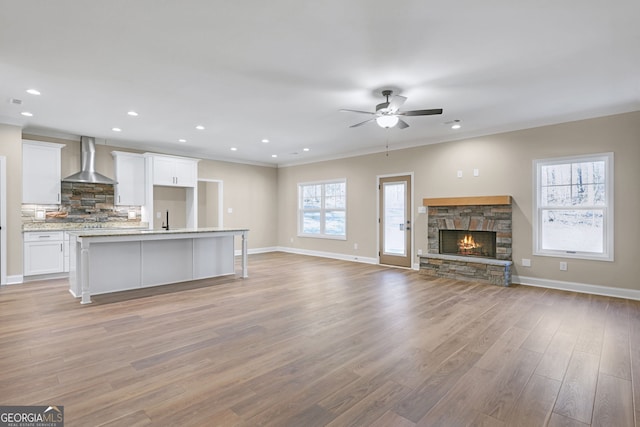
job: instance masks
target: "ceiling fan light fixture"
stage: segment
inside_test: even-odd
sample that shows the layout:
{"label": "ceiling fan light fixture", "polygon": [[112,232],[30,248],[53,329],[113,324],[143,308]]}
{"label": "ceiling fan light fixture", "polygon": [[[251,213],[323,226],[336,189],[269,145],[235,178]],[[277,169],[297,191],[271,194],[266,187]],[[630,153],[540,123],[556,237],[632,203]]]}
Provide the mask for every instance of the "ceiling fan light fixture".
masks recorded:
{"label": "ceiling fan light fixture", "polygon": [[396,116],[390,115],[383,115],[376,118],[376,122],[380,127],[385,128],[391,128],[395,126],[396,126],[400,119]]}

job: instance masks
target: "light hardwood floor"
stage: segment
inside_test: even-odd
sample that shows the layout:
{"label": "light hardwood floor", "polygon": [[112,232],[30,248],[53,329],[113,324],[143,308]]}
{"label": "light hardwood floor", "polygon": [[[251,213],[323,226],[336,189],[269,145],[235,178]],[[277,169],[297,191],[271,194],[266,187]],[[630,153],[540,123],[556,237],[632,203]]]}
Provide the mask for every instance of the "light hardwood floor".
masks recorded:
{"label": "light hardwood floor", "polygon": [[250,255],[250,279],[220,278],[94,298],[94,304],[82,306],[68,293],[66,280],[28,283],[0,289],[0,405],[64,405],[66,426],[149,426],[409,426],[640,426],[640,302],[520,286],[507,288],[447,280],[429,280],[412,271],[279,253]]}

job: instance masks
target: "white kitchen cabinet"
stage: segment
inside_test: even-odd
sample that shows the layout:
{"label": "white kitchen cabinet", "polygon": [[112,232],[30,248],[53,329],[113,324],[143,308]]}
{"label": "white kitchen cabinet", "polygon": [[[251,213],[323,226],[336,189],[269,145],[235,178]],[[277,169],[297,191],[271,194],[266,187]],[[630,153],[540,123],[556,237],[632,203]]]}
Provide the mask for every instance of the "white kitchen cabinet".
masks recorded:
{"label": "white kitchen cabinet", "polygon": [[117,205],[140,206],[145,205],[145,157],[141,154],[113,151],[115,174],[117,183],[115,186],[115,199],[114,203]]}
{"label": "white kitchen cabinet", "polygon": [[197,179],[197,159],[193,159],[170,156],[158,155],[153,155],[153,185],[181,187],[196,187]]}
{"label": "white kitchen cabinet", "polygon": [[64,271],[64,234],[61,230],[56,232],[25,232],[23,237],[24,241],[23,248],[24,252],[23,257],[24,264],[23,269],[23,275],[28,276],[45,274],[60,273]]}
{"label": "white kitchen cabinet", "polygon": [[24,140],[22,146],[22,162],[23,186],[22,203],[37,204],[61,204],[61,149],[65,146],[61,144]]}

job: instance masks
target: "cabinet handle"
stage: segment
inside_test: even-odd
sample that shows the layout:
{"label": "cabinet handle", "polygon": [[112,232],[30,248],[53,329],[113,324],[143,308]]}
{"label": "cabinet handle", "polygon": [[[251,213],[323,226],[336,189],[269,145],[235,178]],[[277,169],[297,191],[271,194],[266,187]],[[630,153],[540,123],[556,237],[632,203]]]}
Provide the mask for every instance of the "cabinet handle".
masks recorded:
{"label": "cabinet handle", "polygon": [[121,197],[119,194],[118,199],[118,203],[122,202],[121,201]]}
{"label": "cabinet handle", "polygon": [[37,237],[40,239],[47,238],[48,238],[52,237],[48,235],[41,235]]}
{"label": "cabinet handle", "polygon": [[63,245],[61,242],[60,247],[60,251],[63,252]]}

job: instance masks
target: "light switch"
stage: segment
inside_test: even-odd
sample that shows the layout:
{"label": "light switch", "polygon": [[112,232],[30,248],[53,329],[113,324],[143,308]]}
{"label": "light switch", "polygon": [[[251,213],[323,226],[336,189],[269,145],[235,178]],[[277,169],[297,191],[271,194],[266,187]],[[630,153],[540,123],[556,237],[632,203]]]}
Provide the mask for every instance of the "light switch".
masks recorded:
{"label": "light switch", "polygon": [[473,175],[474,177],[478,177],[479,175],[479,169],[475,168],[474,170],[473,168]]}
{"label": "light switch", "polygon": [[458,170],[457,172],[457,176],[458,178],[462,178],[463,174],[463,171],[462,170]]}

